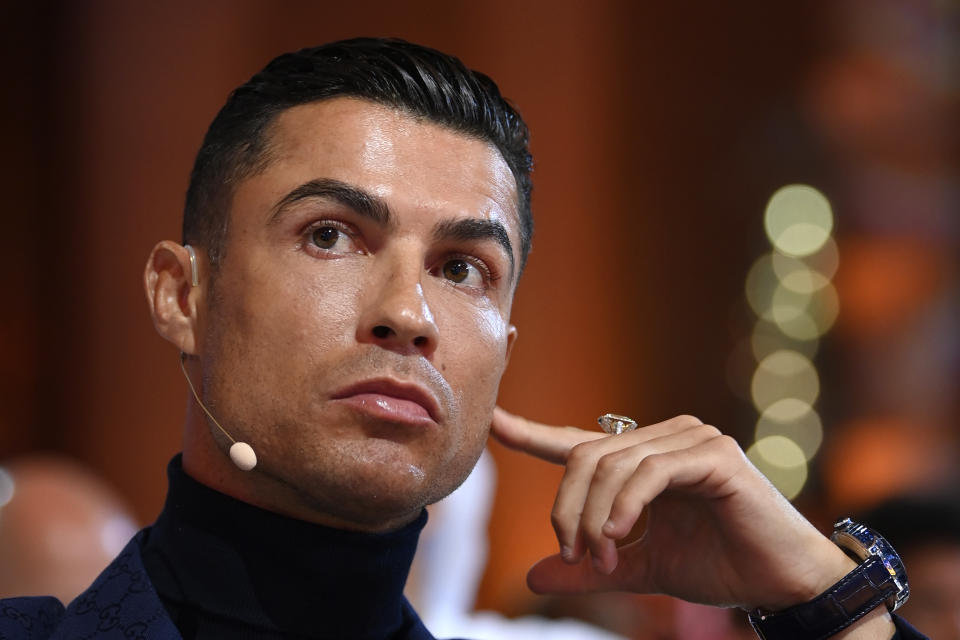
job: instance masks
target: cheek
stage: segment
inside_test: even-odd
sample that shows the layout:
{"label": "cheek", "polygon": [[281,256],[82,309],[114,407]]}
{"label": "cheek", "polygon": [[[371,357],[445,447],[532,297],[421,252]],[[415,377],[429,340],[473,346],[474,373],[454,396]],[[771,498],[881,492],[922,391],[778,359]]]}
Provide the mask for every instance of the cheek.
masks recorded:
{"label": "cheek", "polygon": [[244,419],[254,422],[275,421],[282,412],[309,414],[315,401],[315,387],[324,385],[324,373],[337,365],[336,356],[353,337],[356,290],[357,277],[321,278],[314,274],[278,269],[268,273],[264,270],[248,272],[244,278],[231,282],[216,306],[210,310],[208,340],[207,344],[212,368],[208,373],[216,380],[230,381],[214,392],[224,405],[237,408],[230,420]]}
{"label": "cheek", "polygon": [[490,342],[498,349],[500,355],[505,354],[506,344],[508,332],[508,325],[498,310],[489,307],[482,310],[478,315],[478,327],[481,334],[489,337]]}
{"label": "cheek", "polygon": [[349,264],[334,264],[322,273],[301,273],[289,270],[266,277],[251,278],[245,287],[240,317],[243,323],[242,332],[247,340],[263,341],[272,348],[285,352],[296,351],[303,353],[320,352],[352,335],[357,299],[357,275]]}
{"label": "cheek", "polygon": [[474,410],[488,408],[492,410],[500,380],[505,370],[507,342],[507,324],[497,309],[489,307],[476,307],[466,310],[461,310],[454,316],[452,325],[457,328],[444,335],[441,327],[441,342],[446,341],[446,347],[443,351],[443,360],[438,364],[455,391],[464,394],[464,404]]}

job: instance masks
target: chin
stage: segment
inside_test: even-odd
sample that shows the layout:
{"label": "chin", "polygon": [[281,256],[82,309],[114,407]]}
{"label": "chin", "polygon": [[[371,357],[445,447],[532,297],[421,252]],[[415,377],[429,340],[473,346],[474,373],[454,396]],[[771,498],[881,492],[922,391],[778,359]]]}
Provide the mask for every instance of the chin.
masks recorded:
{"label": "chin", "polygon": [[316,512],[328,514],[345,523],[353,523],[357,528],[376,530],[399,527],[416,518],[424,507],[442,499],[459,487],[473,468],[482,448],[467,458],[455,458],[445,463],[424,464],[406,459],[379,460],[375,459],[352,460],[353,464],[337,466],[333,469],[326,465],[313,469],[302,482],[291,483],[298,487],[302,497]]}
{"label": "chin", "polygon": [[306,496],[312,502],[311,507],[315,512],[331,516],[334,523],[339,522],[345,528],[372,531],[379,531],[399,528],[416,518],[428,502],[428,492],[415,490],[404,491],[395,486],[387,487],[377,487],[372,486],[362,489],[337,492],[323,496]]}

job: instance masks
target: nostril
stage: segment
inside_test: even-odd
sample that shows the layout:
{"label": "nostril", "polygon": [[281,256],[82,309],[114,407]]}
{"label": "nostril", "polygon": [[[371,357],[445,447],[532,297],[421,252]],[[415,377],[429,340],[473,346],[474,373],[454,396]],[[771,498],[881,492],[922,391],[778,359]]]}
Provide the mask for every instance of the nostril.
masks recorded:
{"label": "nostril", "polygon": [[383,325],[379,325],[373,328],[372,333],[379,339],[384,339],[390,336],[392,330],[388,327]]}
{"label": "nostril", "polygon": [[418,347],[422,347],[426,345],[427,341],[427,338],[423,336],[418,336],[420,337],[415,338],[413,342],[414,346]]}

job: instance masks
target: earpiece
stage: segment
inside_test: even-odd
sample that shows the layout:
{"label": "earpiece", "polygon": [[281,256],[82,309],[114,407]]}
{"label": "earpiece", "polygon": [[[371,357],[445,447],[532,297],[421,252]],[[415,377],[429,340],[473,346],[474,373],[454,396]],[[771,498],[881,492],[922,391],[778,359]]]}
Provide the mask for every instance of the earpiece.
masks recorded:
{"label": "earpiece", "polygon": [[197,258],[195,251],[192,246],[188,244],[183,246],[188,253],[191,271],[191,283],[193,287],[197,287],[199,284],[199,276]]}
{"label": "earpiece", "polygon": [[[246,443],[237,441],[220,425],[201,400],[197,393],[184,365],[186,354],[181,351],[180,358],[180,367],[185,377],[189,387],[197,403],[209,418],[232,443],[229,452],[230,459],[238,468],[244,471],[251,471],[257,465],[257,457],[252,447]],[[195,257],[191,248],[187,245],[191,258],[191,265],[195,265]],[[196,281],[196,273],[194,269],[194,278]]]}

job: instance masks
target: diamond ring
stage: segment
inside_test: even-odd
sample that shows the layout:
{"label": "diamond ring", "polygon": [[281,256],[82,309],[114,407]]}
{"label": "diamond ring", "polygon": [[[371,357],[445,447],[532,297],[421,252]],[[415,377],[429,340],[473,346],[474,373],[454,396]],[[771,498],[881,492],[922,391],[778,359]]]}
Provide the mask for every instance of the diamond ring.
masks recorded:
{"label": "diamond ring", "polygon": [[637,428],[637,422],[631,418],[611,413],[608,413],[601,416],[597,419],[598,423],[605,432],[612,435],[617,435],[631,431]]}

